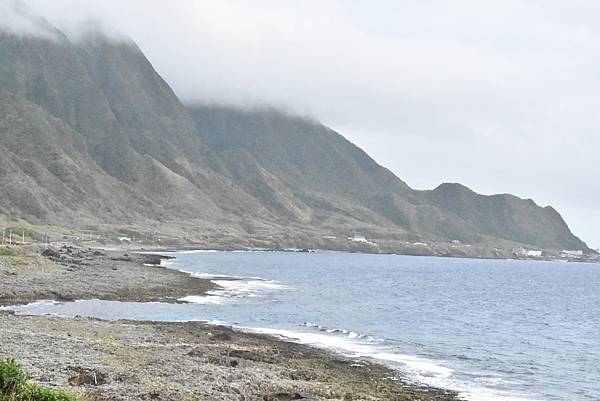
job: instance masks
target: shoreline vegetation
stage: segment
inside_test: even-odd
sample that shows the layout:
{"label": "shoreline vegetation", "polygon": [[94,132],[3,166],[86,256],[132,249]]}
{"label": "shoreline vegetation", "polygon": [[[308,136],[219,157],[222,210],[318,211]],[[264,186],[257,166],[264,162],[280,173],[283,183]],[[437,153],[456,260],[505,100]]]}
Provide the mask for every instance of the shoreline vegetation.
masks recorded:
{"label": "shoreline vegetation", "polygon": [[76,397],[66,392],[38,386],[34,384],[29,383],[27,374],[22,369],[20,365],[13,359],[10,358],[4,361],[0,360],[0,400],[5,401],[79,401]]}
{"label": "shoreline vegetation", "polygon": [[[67,318],[52,316],[20,316],[8,311],[0,311],[0,359],[14,358],[31,378],[31,383],[45,388],[62,390],[86,400],[179,400],[192,399],[215,400],[263,400],[267,401],[303,399],[322,400],[395,400],[448,401],[457,399],[455,392],[412,384],[394,370],[367,360],[347,358],[330,352],[264,335],[243,332],[229,328],[200,322],[169,323],[165,322],[115,321],[79,317]],[[210,281],[160,266],[161,255],[91,249],[65,245],[57,248],[35,247],[14,247],[10,255],[0,257],[0,305],[22,304],[42,299],[65,301],[80,299],[98,299],[141,302],[175,302],[186,295],[201,295],[215,287]]]}

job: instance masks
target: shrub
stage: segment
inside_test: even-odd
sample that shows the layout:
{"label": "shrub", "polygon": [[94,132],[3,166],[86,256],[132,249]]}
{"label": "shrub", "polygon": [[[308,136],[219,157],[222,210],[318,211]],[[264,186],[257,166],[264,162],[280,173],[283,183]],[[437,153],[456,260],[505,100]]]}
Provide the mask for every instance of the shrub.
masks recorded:
{"label": "shrub", "polygon": [[51,389],[34,386],[28,386],[24,393],[23,401],[77,401],[76,397],[70,394],[64,392]]}
{"label": "shrub", "polygon": [[24,234],[25,238],[30,240],[34,240],[41,241],[43,238],[43,234],[35,230],[29,228],[14,226],[16,227],[10,227],[4,228],[5,234],[6,236],[11,230],[13,234],[13,241],[20,242]]}
{"label": "shrub", "polygon": [[26,383],[26,375],[22,371],[20,367],[14,359],[9,359],[4,362],[0,362],[0,395],[7,395],[19,391]]}
{"label": "shrub", "polygon": [[77,397],[62,391],[45,388],[33,385],[27,382],[27,376],[22,370],[19,364],[13,359],[8,359],[5,361],[0,361],[0,401],[78,401]]}

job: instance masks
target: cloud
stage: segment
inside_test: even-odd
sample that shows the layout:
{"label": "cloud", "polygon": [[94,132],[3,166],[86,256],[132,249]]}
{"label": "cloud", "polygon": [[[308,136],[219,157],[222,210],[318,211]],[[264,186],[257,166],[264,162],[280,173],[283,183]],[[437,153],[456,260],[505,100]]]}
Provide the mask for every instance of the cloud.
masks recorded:
{"label": "cloud", "polygon": [[213,101],[243,105],[270,103],[304,114],[310,114],[336,128],[409,183],[419,188],[431,188],[444,181],[460,181],[483,193],[509,192],[557,207],[577,233],[596,246],[600,246],[600,215],[588,212],[600,204],[598,153],[600,146],[600,113],[595,112],[600,100],[600,4],[593,1],[539,1],[417,0],[367,2],[334,0],[274,1],[113,0],[28,0],[24,3],[73,36],[85,21],[100,20],[107,31],[127,33],[139,44],[157,69],[185,101]]}
{"label": "cloud", "polygon": [[54,38],[56,34],[56,30],[37,14],[31,12],[27,6],[20,1],[15,1],[5,0],[0,3],[0,30],[2,30],[21,35],[28,35],[38,37]]}

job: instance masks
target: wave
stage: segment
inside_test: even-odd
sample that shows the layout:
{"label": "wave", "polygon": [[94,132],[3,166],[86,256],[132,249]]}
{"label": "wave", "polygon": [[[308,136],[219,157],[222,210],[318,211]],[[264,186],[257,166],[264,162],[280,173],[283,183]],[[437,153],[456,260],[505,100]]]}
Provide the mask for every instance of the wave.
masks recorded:
{"label": "wave", "polygon": [[[524,397],[505,390],[513,388],[509,382],[496,375],[485,375],[480,372],[466,373],[453,359],[422,356],[417,353],[406,353],[394,341],[390,341],[357,331],[344,328],[325,326],[316,323],[306,322],[302,324],[303,328],[289,329],[242,327],[219,321],[212,324],[226,325],[246,331],[270,335],[286,340],[333,351],[350,358],[356,358],[358,363],[365,359],[373,360],[397,370],[403,379],[419,384],[457,391],[462,399],[469,401],[538,401],[531,398]],[[237,302],[242,298],[250,298],[259,297],[270,291],[286,290],[292,288],[277,282],[257,277],[241,277],[190,271],[180,267],[173,260],[163,262],[173,268],[200,278],[211,280],[218,288],[208,292],[205,296],[195,297],[191,296],[180,299],[188,302],[202,304],[213,304]],[[241,252],[256,252],[254,249]]]}
{"label": "wave", "polygon": [[[505,391],[497,390],[498,385],[509,389],[511,384],[491,375],[484,377],[478,374],[466,379],[462,377],[444,363],[421,357],[400,352],[394,347],[393,342],[378,338],[351,330],[328,327],[313,323],[306,322],[301,325],[307,330],[298,329],[294,330],[246,327],[235,325],[219,320],[206,321],[206,320],[187,319],[177,321],[201,321],[214,325],[223,325],[251,332],[271,335],[285,340],[304,344],[333,351],[346,357],[356,359],[355,363],[360,364],[361,360],[368,359],[384,364],[403,373],[401,378],[420,384],[453,390],[459,392],[462,398],[469,401],[534,401],[530,398],[520,397]],[[22,308],[9,307],[17,313],[63,316],[50,310],[34,312],[31,308],[37,306],[58,306],[65,303],[49,300],[44,300],[31,303]],[[220,304],[230,302],[236,302],[235,298],[228,298],[224,296],[207,295],[195,297],[191,296],[181,299],[188,302],[200,304]],[[73,303],[92,303],[101,302],[122,304],[116,301],[78,300]],[[262,284],[273,285],[267,282]]]}
{"label": "wave", "polygon": [[[21,309],[33,307],[40,307],[47,306],[62,305],[65,303],[61,301],[51,300],[38,300],[36,301],[21,305],[12,305],[0,306],[0,311],[17,311]],[[52,313],[48,313],[49,316]]]}
{"label": "wave", "polygon": [[500,389],[486,387],[485,384],[509,384],[499,377],[487,378],[480,383],[462,379],[452,368],[446,367],[444,363],[421,357],[402,353],[387,344],[385,340],[376,338],[350,330],[335,328],[329,328],[314,323],[306,322],[301,325],[319,332],[265,328],[237,327],[243,330],[263,334],[271,335],[284,340],[308,345],[332,351],[349,358],[365,358],[384,364],[402,373],[403,379],[419,384],[456,391],[460,394],[461,398],[468,401],[540,401],[530,398],[522,397]]}
{"label": "wave", "polygon": [[210,280],[215,284],[219,286],[220,288],[216,290],[207,292],[208,294],[228,297],[233,298],[259,297],[263,291],[264,292],[290,289],[290,287],[276,282],[272,280],[258,279],[221,279],[219,280]]}
{"label": "wave", "polygon": [[354,331],[344,329],[336,328],[331,328],[323,326],[310,322],[306,322],[301,325],[308,328],[312,328],[320,331],[332,334],[344,335],[352,339],[359,339],[364,340],[375,343],[381,343],[386,340],[380,338],[376,338],[366,334],[362,334]]}
{"label": "wave", "polygon": [[178,267],[173,269],[175,269],[181,272],[186,273],[194,277],[212,280],[214,279],[225,280],[248,280],[274,282],[274,281],[259,277],[245,276],[236,276],[232,275],[218,274],[202,272],[197,272],[189,270],[184,270],[186,269]]}
{"label": "wave", "polygon": [[230,280],[238,279],[242,279],[242,277],[226,275],[218,274],[206,273],[202,272],[198,272],[182,269],[184,268],[178,268],[175,270],[178,270],[184,273],[186,273],[193,277],[211,280],[212,279],[232,279]]}
{"label": "wave", "polygon": [[[262,328],[247,328],[248,330],[260,333],[273,335],[290,341],[332,350],[351,358],[366,358],[393,363],[395,368],[400,368],[396,365],[403,365],[401,370],[405,371],[409,370],[420,375],[448,377],[452,374],[453,370],[442,366],[432,361],[410,355],[388,352],[389,348],[376,343],[384,341],[380,339],[369,340],[374,337],[364,335],[361,337],[352,331],[340,329],[334,332],[328,332],[329,334],[338,333],[347,334],[344,336],[323,334],[319,333],[278,329]],[[315,325],[307,326],[308,327],[315,327]]]}
{"label": "wave", "polygon": [[[180,298],[177,300],[184,302],[199,304],[223,304],[235,299],[260,297],[263,293],[278,290],[287,290],[292,287],[284,285],[272,280],[266,279],[259,277],[247,277],[227,275],[193,271],[181,266],[177,263],[177,259],[165,259],[161,261],[161,266],[188,274],[194,277],[209,280],[218,286],[218,289],[207,291],[207,295],[201,296],[192,295]],[[194,250],[178,252],[176,253],[206,253],[221,252],[216,250]]]}
{"label": "wave", "polygon": [[238,301],[243,298],[255,298],[260,297],[267,292],[286,290],[292,289],[286,285],[281,284],[273,280],[268,280],[254,277],[248,278],[220,275],[214,275],[207,273],[188,272],[184,270],[180,270],[193,275],[191,276],[207,279],[219,287],[216,289],[207,291],[205,296],[188,296],[178,299],[179,301],[198,304],[221,304]]}
{"label": "wave", "polygon": [[208,305],[212,304],[213,305],[221,305],[227,303],[229,299],[219,296],[210,295],[206,296],[196,296],[192,295],[190,296],[186,296],[178,299],[178,301],[196,304]]}

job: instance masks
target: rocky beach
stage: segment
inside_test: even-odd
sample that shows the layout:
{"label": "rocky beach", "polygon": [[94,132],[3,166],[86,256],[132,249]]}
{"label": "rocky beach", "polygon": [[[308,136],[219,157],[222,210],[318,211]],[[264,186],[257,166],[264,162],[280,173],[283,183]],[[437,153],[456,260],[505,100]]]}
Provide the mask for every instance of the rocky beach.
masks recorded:
{"label": "rocky beach", "polygon": [[[411,384],[393,370],[364,359],[347,358],[325,351],[268,336],[248,333],[200,322],[168,323],[164,322],[110,321],[79,317],[65,318],[54,316],[21,316],[3,310],[0,314],[0,358],[16,358],[34,382],[46,387],[61,388],[90,400],[281,400],[305,399],[318,400],[454,400],[457,395],[448,391]],[[50,299],[62,302],[78,299],[99,299],[144,302],[154,301],[174,302],[187,295],[201,295],[215,286],[211,282],[159,266],[160,256],[64,246],[55,248],[5,248],[0,264],[0,304],[5,306],[30,302],[40,299]]]}

